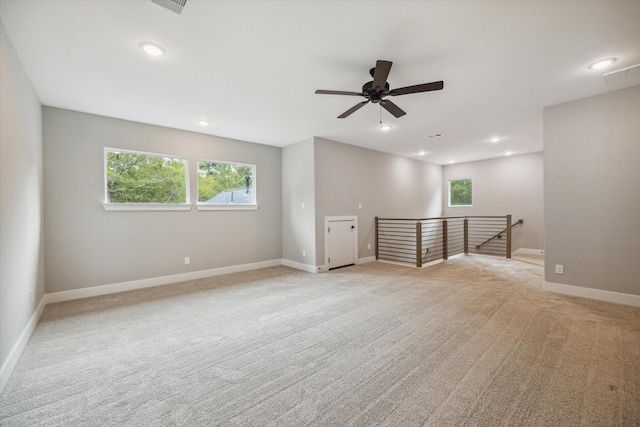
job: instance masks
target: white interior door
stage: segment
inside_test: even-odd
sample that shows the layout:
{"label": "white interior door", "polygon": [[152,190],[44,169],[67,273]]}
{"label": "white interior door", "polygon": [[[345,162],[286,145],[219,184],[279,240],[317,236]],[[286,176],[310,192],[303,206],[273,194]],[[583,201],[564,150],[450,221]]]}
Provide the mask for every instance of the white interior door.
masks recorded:
{"label": "white interior door", "polygon": [[327,245],[328,252],[326,255],[328,269],[331,269],[355,264],[356,260],[356,249],[357,229],[355,220],[331,220],[327,222]]}

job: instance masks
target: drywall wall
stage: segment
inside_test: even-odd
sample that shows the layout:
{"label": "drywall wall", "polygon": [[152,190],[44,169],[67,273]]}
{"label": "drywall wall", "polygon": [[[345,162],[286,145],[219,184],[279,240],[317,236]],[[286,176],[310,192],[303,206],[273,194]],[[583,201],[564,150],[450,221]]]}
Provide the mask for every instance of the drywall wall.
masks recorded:
{"label": "drywall wall", "polygon": [[[212,269],[278,259],[282,259],[282,211],[280,149],[273,147],[54,108],[44,107],[45,203],[46,276],[48,293]],[[104,147],[134,150],[187,157],[190,165],[191,201],[196,201],[197,159],[206,159],[255,164],[257,168],[257,191],[258,209],[247,211],[199,211],[194,208],[190,211],[105,211],[102,204],[104,196]],[[183,259],[191,257],[191,265],[185,265]]]}
{"label": "drywall wall", "polygon": [[0,224],[0,344],[1,390],[17,359],[9,360],[10,352],[19,354],[20,336],[30,322],[45,291],[44,273],[43,214],[43,186],[42,109],[38,98],[5,31],[4,26],[0,24]]}
{"label": "drywall wall", "polygon": [[358,219],[358,250],[359,258],[375,256],[375,217],[404,217],[411,218],[440,216],[442,211],[442,170],[441,166],[341,143],[321,138],[314,138],[316,209],[316,263],[320,266],[325,264],[324,244],[324,216],[341,216],[356,215]]}
{"label": "drywall wall", "polygon": [[[545,222],[545,280],[549,282],[636,295],[640,294],[640,85],[635,87],[550,107],[544,109],[544,164],[545,184],[544,188]],[[555,274],[555,264],[564,265],[564,274]]]}
{"label": "drywall wall", "polygon": [[[513,222],[523,218],[524,224],[515,226],[512,230],[512,249],[526,248],[535,249],[544,249],[543,166],[543,153],[539,152],[530,154],[443,166],[443,214],[449,216],[472,215],[502,215],[511,214]],[[472,178],[473,205],[468,207],[449,207],[448,192],[449,180]]]}
{"label": "drywall wall", "polygon": [[314,169],[314,142],[312,138],[307,140],[282,148],[282,179],[283,215],[282,219],[283,237],[283,259],[315,267],[315,192]]}

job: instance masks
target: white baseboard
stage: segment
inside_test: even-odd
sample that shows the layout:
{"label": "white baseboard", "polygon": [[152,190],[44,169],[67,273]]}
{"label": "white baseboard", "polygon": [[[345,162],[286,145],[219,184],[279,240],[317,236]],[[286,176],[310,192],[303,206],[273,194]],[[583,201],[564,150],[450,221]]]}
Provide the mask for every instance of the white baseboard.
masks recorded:
{"label": "white baseboard", "polygon": [[544,254],[544,250],[542,249],[541,249],[520,248],[512,252],[512,255],[517,255],[518,253],[527,254],[537,255]]}
{"label": "white baseboard", "polygon": [[247,271],[281,265],[284,263],[282,259],[273,260],[239,265],[179,274],[125,282],[79,289],[59,292],[49,293],[45,295],[47,304],[108,294],[145,288],[198,279],[239,272]]}
{"label": "white baseboard", "polygon": [[313,265],[305,264],[286,259],[282,259],[282,265],[286,266],[300,270],[312,273],[316,273],[319,271],[321,271],[321,267],[317,267]]}
{"label": "white baseboard", "polygon": [[[355,265],[358,265],[376,261],[375,256],[372,256],[368,257],[358,258],[355,263]],[[330,270],[329,269],[326,264],[317,267],[318,272],[327,272]]]}
{"label": "white baseboard", "polygon": [[627,305],[640,307],[640,295],[627,294],[603,290],[549,282],[544,281],[543,288],[546,291],[567,295],[580,297]]}
{"label": "white baseboard", "polygon": [[46,304],[46,294],[40,301],[36,309],[33,313],[14,346],[12,348],[5,362],[0,369],[0,393],[2,392],[22,353],[38,322]]}

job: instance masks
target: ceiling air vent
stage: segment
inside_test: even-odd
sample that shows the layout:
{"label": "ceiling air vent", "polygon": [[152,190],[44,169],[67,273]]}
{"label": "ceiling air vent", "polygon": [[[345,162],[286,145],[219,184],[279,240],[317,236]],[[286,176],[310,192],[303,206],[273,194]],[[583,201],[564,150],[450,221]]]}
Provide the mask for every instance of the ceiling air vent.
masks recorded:
{"label": "ceiling air vent", "polygon": [[163,8],[173,12],[180,15],[185,6],[187,0],[150,0],[155,4],[160,6]]}
{"label": "ceiling air vent", "polygon": [[603,75],[606,84],[627,79],[633,77],[640,76],[640,64],[619,70],[607,73]]}

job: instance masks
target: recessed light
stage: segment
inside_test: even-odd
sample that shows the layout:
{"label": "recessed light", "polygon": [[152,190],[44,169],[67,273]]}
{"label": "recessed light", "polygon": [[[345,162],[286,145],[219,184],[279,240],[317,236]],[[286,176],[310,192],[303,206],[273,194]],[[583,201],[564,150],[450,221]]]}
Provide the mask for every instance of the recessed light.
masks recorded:
{"label": "recessed light", "polygon": [[598,70],[603,69],[609,66],[618,60],[615,58],[609,58],[607,59],[601,60],[589,65],[588,69],[593,69]]}
{"label": "recessed light", "polygon": [[512,155],[512,152],[510,151],[508,151],[504,153],[506,154],[504,155],[508,156]]}
{"label": "recessed light", "polygon": [[148,55],[156,57],[165,55],[166,51],[161,47],[155,44],[147,42],[145,42],[140,44],[140,48],[148,54]]}
{"label": "recessed light", "polygon": [[210,125],[210,122],[205,120],[200,120],[197,122],[200,126],[205,127]]}
{"label": "recessed light", "polygon": [[450,160],[449,163],[450,164],[452,164],[456,162],[454,160]]}
{"label": "recessed light", "polygon": [[494,137],[490,139],[490,142],[495,143],[500,141],[500,138],[496,137]]}
{"label": "recessed light", "polygon": [[380,128],[381,130],[386,131],[390,130],[393,127],[387,124],[383,124],[385,125],[381,125]]}
{"label": "recessed light", "polygon": [[421,151],[417,154],[420,156],[424,156],[426,153],[425,151]]}

